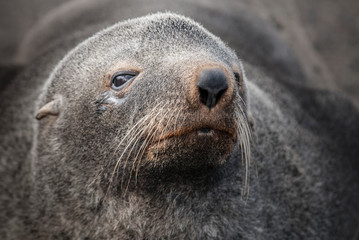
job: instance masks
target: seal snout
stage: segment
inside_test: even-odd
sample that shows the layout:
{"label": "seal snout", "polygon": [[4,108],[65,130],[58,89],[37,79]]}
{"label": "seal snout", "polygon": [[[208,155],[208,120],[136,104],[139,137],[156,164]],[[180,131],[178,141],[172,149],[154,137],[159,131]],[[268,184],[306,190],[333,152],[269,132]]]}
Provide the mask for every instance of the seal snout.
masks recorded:
{"label": "seal snout", "polygon": [[215,107],[229,86],[227,77],[223,70],[219,68],[211,68],[209,69],[202,69],[199,74],[197,82],[197,85],[199,93],[199,101],[210,109]]}

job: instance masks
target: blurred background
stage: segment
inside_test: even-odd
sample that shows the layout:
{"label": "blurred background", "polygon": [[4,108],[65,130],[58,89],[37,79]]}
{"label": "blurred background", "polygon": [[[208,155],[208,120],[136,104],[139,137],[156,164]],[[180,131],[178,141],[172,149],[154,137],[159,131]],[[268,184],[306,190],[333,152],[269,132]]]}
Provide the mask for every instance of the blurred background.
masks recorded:
{"label": "blurred background", "polygon": [[[218,2],[214,8],[221,9],[237,7],[239,8],[246,7],[262,18],[273,25],[279,32],[282,38],[290,45],[302,64],[305,72],[314,82],[316,87],[322,89],[329,89],[341,92],[353,101],[359,110],[359,0],[296,0],[225,0]],[[77,0],[0,0],[0,66],[10,66],[14,64],[17,50],[21,42],[25,39],[27,32],[33,28],[60,8]],[[210,4],[204,0],[197,0],[198,4]]]}

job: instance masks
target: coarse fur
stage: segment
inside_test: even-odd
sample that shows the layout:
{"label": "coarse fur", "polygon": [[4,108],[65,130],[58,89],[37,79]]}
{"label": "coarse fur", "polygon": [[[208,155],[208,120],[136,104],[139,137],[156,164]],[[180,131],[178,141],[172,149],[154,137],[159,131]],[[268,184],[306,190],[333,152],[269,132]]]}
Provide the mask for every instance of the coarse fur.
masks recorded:
{"label": "coarse fur", "polygon": [[[333,93],[315,91],[297,82],[306,80],[290,52],[278,56],[276,50],[288,50],[269,30],[246,32],[249,40],[262,33],[267,39],[268,54],[253,53],[248,60],[252,42],[243,38],[236,47],[243,47],[242,63],[223,42],[192,20],[172,13],[160,13],[118,23],[86,39],[88,31],[67,38],[42,56],[26,71],[18,76],[1,96],[1,176],[1,204],[2,210],[1,237],[12,239],[248,239],[354,239],[358,226],[358,198],[357,154],[358,114],[345,100]],[[200,70],[214,67],[222,69],[231,85],[213,110],[209,110],[199,102],[195,83]],[[139,74],[126,89],[116,93],[109,85],[112,75],[120,70],[137,70]],[[203,128],[222,129],[217,140],[197,137],[196,131]],[[255,123],[252,141],[251,114]],[[240,74],[239,83],[235,77],[234,71]]]}

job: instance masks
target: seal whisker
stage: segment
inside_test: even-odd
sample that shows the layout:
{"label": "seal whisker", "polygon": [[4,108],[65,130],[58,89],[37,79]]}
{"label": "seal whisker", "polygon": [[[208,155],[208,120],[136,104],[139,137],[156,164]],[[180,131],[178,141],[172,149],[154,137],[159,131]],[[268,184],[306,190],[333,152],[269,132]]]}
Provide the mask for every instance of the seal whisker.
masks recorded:
{"label": "seal whisker", "polygon": [[[136,171],[135,175],[136,181],[137,183],[137,179],[139,170],[140,163],[143,156],[147,148],[153,141],[156,137],[156,136],[160,136],[158,133],[160,128],[159,127],[166,118],[167,114],[169,113],[172,108],[170,107],[168,107],[166,112],[164,113],[162,113],[162,119],[153,127],[157,128],[153,131],[152,131],[154,128],[151,129],[152,134],[150,136],[147,140],[146,138],[146,144],[141,150],[141,154],[139,158],[139,160],[136,167]],[[165,128],[162,128],[162,134],[164,129]],[[173,115],[173,111],[172,110],[172,114],[171,117]],[[168,125],[168,120],[167,123]],[[166,126],[167,128],[167,125]]]}
{"label": "seal whisker", "polygon": [[182,111],[182,109],[181,107],[178,111],[174,124],[174,129],[177,129],[178,120],[179,116]]}
{"label": "seal whisker", "polygon": [[[128,137],[131,137],[128,142],[117,161],[111,176],[109,180],[109,185],[105,196],[106,196],[110,188],[115,174],[117,170],[118,169],[122,159],[127,150],[131,145],[132,142],[135,141],[137,136],[141,135],[144,131],[144,127],[149,118],[153,115],[147,114],[139,120],[138,121],[125,135],[125,136],[118,145],[116,149],[116,152],[122,144],[123,143],[127,140],[128,140]],[[155,108],[150,112],[152,113],[156,108]],[[155,106],[157,106],[161,103],[159,103]]]}
{"label": "seal whisker", "polygon": [[[131,129],[131,133],[134,132],[135,132],[130,139],[129,143],[127,144],[122,152],[115,165],[113,171],[109,180],[109,185],[106,194],[107,195],[113,181],[115,175],[120,165],[122,158],[126,152],[129,147],[130,147],[132,142],[137,139],[135,137],[142,134],[142,132],[140,128],[139,128],[141,125],[143,123],[147,120],[147,117],[145,117],[139,121],[141,121],[141,124],[139,124],[135,130],[133,129]],[[127,137],[125,137],[120,143],[124,142],[124,140],[127,140]],[[130,136],[131,135],[127,135],[125,136]]]}
{"label": "seal whisker", "polygon": [[[140,126],[141,128],[141,124],[145,123],[147,119],[147,116],[146,116],[138,122],[141,123],[138,125],[136,129],[131,129],[131,132],[130,130],[128,135],[127,133],[126,135],[123,139],[119,144],[119,147],[126,139],[127,141],[128,136],[131,136],[130,140],[129,140],[127,145],[126,145],[115,166],[114,171],[117,169],[123,156],[126,152],[129,147],[130,147],[132,142],[137,138],[135,137],[141,134],[141,132],[139,128]],[[132,133],[135,132],[135,134]]]}
{"label": "seal whisker", "polygon": [[[168,111],[170,110],[168,108],[167,111],[164,113],[162,113],[162,117],[161,119],[156,126],[155,131],[153,131],[151,136],[149,140],[150,145],[156,137],[156,136],[160,136],[160,134],[158,134],[160,130],[160,125],[161,127],[162,123],[166,116]],[[162,129],[163,131],[163,126]]]}
{"label": "seal whisker", "polygon": [[[183,125],[187,118],[187,116],[185,115],[182,120],[179,127],[177,126],[176,127],[175,129],[181,129]],[[179,111],[179,113],[182,113],[184,110],[182,107]],[[174,140],[177,141],[177,140],[178,139]],[[177,123],[175,124],[177,125]]]}
{"label": "seal whisker", "polygon": [[[146,127],[145,132],[147,132],[146,136],[147,135],[145,139],[137,151],[137,153],[133,160],[132,165],[130,171],[129,178],[126,185],[125,194],[127,193],[132,177],[132,173],[135,169],[136,162],[141,160],[141,159],[143,156],[144,155],[140,153],[142,152],[147,148],[148,144],[147,145],[149,137],[150,139],[151,133],[156,126],[154,123],[156,122],[156,117],[152,118],[148,125]],[[160,109],[162,110],[158,110],[158,115],[162,114],[163,108]],[[136,172],[135,180],[137,183],[137,174]]]}
{"label": "seal whisker", "polygon": [[131,129],[127,131],[125,135],[117,146],[112,156],[114,156],[122,144],[123,143],[127,140],[129,136],[133,136],[133,132],[136,132],[141,125],[142,124],[147,120],[147,116],[144,116],[146,117],[141,118]]}
{"label": "seal whisker", "polygon": [[[141,119],[141,123],[136,129],[135,134],[131,134],[130,136],[132,137],[128,140],[128,142],[119,159],[118,160],[118,164],[122,159],[128,148],[132,145],[132,147],[127,157],[124,168],[125,169],[128,158],[131,153],[136,145],[136,143],[140,140],[140,136],[142,136],[146,131],[148,125],[151,125],[152,122],[155,121],[156,117],[162,113],[159,110],[158,112],[153,118],[152,113],[156,109],[152,110],[150,114],[148,114]],[[149,123],[148,124],[148,119],[149,119],[152,118]],[[133,144],[134,140],[136,142]]]}
{"label": "seal whisker", "polygon": [[[113,156],[114,156],[119,148],[122,144],[127,138],[127,137],[131,136],[133,131],[137,131],[135,130],[138,129],[139,125],[144,123],[147,119],[148,115],[146,115],[143,117],[138,121],[137,122],[132,128],[127,131],[125,135],[117,146],[113,154]],[[157,108],[160,103],[159,103],[155,105],[151,112]]]}
{"label": "seal whisker", "polygon": [[[143,117],[136,123],[134,127],[133,127],[129,130],[128,131],[125,136],[120,143],[119,142],[117,149],[116,147],[116,151],[122,144],[122,143],[126,141],[128,137],[132,137],[128,140],[128,142],[132,142],[133,139],[131,138],[136,138],[134,137],[138,134],[134,134],[134,132],[138,132],[141,127],[142,129],[144,125],[145,127],[147,123],[147,121],[152,115],[150,114],[148,114]],[[154,109],[152,109],[151,113],[155,111],[157,106],[160,104],[157,104]],[[125,147],[128,147],[128,143],[127,146]],[[124,149],[123,154],[125,151]]]}
{"label": "seal whisker", "polygon": [[[165,104],[160,110],[152,111],[151,112],[148,116],[152,120],[145,126],[144,127],[143,132],[146,133],[147,131],[147,136],[144,141],[141,145],[137,152],[137,153],[132,163],[132,166],[130,171],[129,180],[128,180],[125,192],[126,193],[132,177],[132,173],[134,169],[134,165],[139,158],[139,155],[141,159],[142,158],[142,154],[141,157],[140,154],[147,146],[147,142],[151,134],[151,133],[156,126],[156,124],[154,124],[156,121],[158,115],[161,115],[164,108],[167,104]],[[151,116],[152,112],[157,112],[157,113],[153,118],[152,114]],[[122,181],[121,183],[121,189],[122,187]],[[136,142],[137,143],[133,145],[135,145],[138,143]],[[150,130],[147,129],[151,128],[150,129]],[[131,151],[132,153],[132,148]]]}
{"label": "seal whisker", "polygon": [[[150,134],[150,136],[145,143],[147,144],[141,149],[141,151],[140,160],[138,162],[136,167],[136,171],[135,176],[137,182],[138,171],[139,171],[140,162],[145,151],[147,147],[148,146],[152,143],[154,138],[158,135],[159,127],[162,123],[162,122],[165,118],[167,114],[167,112],[169,112],[171,108],[169,107],[166,112],[161,115],[162,117],[160,121],[158,121],[158,124],[154,125],[152,129],[151,130],[152,134]],[[162,110],[163,112],[163,109]]]}
{"label": "seal whisker", "polygon": [[246,118],[245,120],[243,114],[242,117],[242,121],[241,119],[242,124],[241,129],[241,144],[242,152],[244,152],[244,158],[246,163],[245,166],[245,185],[244,190],[246,190],[248,195],[249,187],[249,176],[250,156],[250,140],[249,129],[248,124],[244,124],[245,121],[246,123]]}
{"label": "seal whisker", "polygon": [[[178,111],[174,124],[174,129],[178,129],[177,123],[178,125],[178,119],[181,112],[182,114],[183,109],[181,107]],[[177,140],[178,139],[174,140],[177,141]]]}
{"label": "seal whisker", "polygon": [[[162,131],[160,135],[159,133],[159,137],[163,136],[163,133],[166,132],[167,129],[169,124],[170,123],[172,118],[174,114],[173,108],[171,107],[169,107],[168,110],[164,116],[163,119],[166,119],[167,117],[167,113],[171,112],[171,114],[168,118],[165,125],[162,129]],[[166,147],[166,142],[164,143],[165,145],[165,149]]]}
{"label": "seal whisker", "polygon": [[[123,181],[125,176],[126,168],[129,158],[137,144],[140,140],[142,136],[143,136],[145,131],[145,127],[142,128],[138,130],[138,134],[134,135],[132,139],[129,141],[129,145],[128,146],[132,145],[132,147],[128,153],[127,154],[127,155],[123,168],[121,180],[121,184],[120,186],[122,190],[123,188]],[[131,177],[131,174],[130,175]]]}
{"label": "seal whisker", "polygon": [[[149,133],[147,137],[144,142],[139,151],[139,160],[136,166],[135,179],[136,179],[135,181],[137,182],[137,179],[139,167],[140,162],[147,148],[152,142],[153,138],[155,137],[158,130],[158,124],[152,124],[151,127],[152,128],[148,131]],[[137,157],[133,163],[133,169],[131,169],[131,173],[134,169],[134,167],[137,160]],[[163,114],[162,111],[161,114]],[[163,120],[159,121],[162,122],[162,121]],[[162,110],[163,112],[163,109]]]}
{"label": "seal whisker", "polygon": [[101,170],[97,172],[97,173],[94,177],[94,179],[87,184],[86,187],[87,188],[91,187],[96,181],[97,179],[98,181],[101,177],[102,172],[103,174],[103,167]]}
{"label": "seal whisker", "polygon": [[251,130],[249,126],[247,116],[245,113],[246,109],[246,105],[242,97],[238,94],[238,101],[236,101],[236,105],[237,107],[235,111],[235,115],[237,120],[236,123],[237,127],[238,143],[241,150],[242,166],[243,164],[244,172],[244,178],[242,190],[242,195],[247,195],[248,197],[249,191],[249,169],[251,156],[250,155],[250,143],[252,139],[252,135]]}
{"label": "seal whisker", "polygon": [[[132,165],[131,172],[135,170],[135,165],[138,159],[142,159],[142,158],[147,147],[149,145],[153,138],[156,131],[157,126],[153,124],[152,123],[151,128],[148,132],[149,132],[145,140],[142,144],[135,159],[134,160]],[[136,183],[137,182],[138,170],[138,168],[137,168],[140,163],[140,161],[139,160],[136,166],[135,179]]]}
{"label": "seal whisker", "polygon": [[[120,142],[117,146],[112,155],[112,157],[114,157],[119,148],[122,144],[124,142],[125,142],[132,133],[137,131],[139,127],[146,119],[144,116],[142,119],[141,119],[129,130],[127,132]],[[125,148],[122,153],[122,154],[118,160],[117,160],[110,178],[109,177],[109,182],[106,193],[104,197],[105,199],[109,191],[115,174],[117,169],[119,166],[121,158],[124,153],[126,149],[127,148]]]}

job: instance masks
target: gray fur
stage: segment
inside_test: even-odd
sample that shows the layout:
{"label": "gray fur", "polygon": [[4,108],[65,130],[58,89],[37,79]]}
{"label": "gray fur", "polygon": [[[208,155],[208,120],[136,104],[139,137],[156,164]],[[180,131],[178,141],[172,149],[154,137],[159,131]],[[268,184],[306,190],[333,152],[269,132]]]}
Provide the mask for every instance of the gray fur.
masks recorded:
{"label": "gray fur", "polygon": [[[243,31],[247,33],[236,45],[246,71],[247,89],[242,97],[248,106],[247,93],[251,96],[250,107],[255,123],[249,196],[243,194],[243,170],[241,150],[237,146],[224,165],[219,166],[214,173],[203,176],[177,175],[174,169],[175,180],[160,169],[169,170],[164,163],[149,169],[144,165],[133,178],[129,180],[131,162],[121,162],[115,178],[111,178],[117,159],[125,149],[121,142],[130,128],[154,109],[171,120],[175,114],[183,125],[189,123],[181,117],[183,112],[189,111],[186,104],[184,77],[191,73],[188,66],[194,66],[205,59],[230,69],[233,63],[240,65],[238,58],[222,41],[193,21],[177,15],[167,13],[121,22],[95,34],[69,52],[66,51],[88,35],[86,31],[67,38],[56,47],[57,51],[47,53],[16,79],[1,96],[1,166],[1,219],[1,237],[12,239],[86,239],[342,239],[354,238],[358,227],[358,175],[357,151],[358,114],[345,100],[332,93],[314,91],[302,84],[305,79],[295,58],[270,28],[264,28],[260,21],[249,24],[247,16],[237,18],[245,25],[232,34],[240,36]],[[120,101],[103,90],[102,82],[110,68],[118,61],[141,68],[143,72]],[[34,118],[39,109],[59,94],[63,98],[59,116],[47,115],[39,122]],[[254,53],[250,51],[257,36],[265,37]],[[168,120],[155,115],[154,119],[160,124]],[[122,180],[129,185],[125,192],[121,186]],[[265,55],[258,49],[268,47]],[[277,50],[286,53],[279,56]]]}

